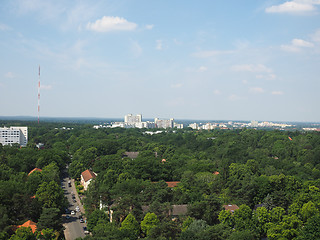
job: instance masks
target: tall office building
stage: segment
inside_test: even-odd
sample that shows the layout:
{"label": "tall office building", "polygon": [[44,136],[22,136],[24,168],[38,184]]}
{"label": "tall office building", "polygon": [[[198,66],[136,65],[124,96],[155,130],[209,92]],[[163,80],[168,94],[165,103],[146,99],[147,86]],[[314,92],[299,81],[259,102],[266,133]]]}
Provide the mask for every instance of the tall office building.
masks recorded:
{"label": "tall office building", "polygon": [[26,146],[28,141],[28,128],[26,127],[12,127],[8,128],[6,127],[2,127],[4,128],[0,128],[0,144],[5,145],[19,144],[21,146]]}

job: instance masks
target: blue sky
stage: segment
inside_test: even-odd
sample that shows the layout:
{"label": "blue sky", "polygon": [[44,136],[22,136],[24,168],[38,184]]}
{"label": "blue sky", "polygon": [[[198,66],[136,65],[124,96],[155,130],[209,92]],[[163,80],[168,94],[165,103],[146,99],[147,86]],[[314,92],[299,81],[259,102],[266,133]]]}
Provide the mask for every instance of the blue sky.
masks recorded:
{"label": "blue sky", "polygon": [[140,113],[146,118],[204,119],[294,121],[320,121],[319,101],[320,75],[320,0],[306,0],[280,1],[274,0],[214,1],[210,0],[194,1],[170,0],[156,1],[144,0],[84,1],[2,0],[0,7],[0,116],[37,116],[38,66],[41,65],[41,87],[40,116],[61,117],[122,117],[129,113]]}

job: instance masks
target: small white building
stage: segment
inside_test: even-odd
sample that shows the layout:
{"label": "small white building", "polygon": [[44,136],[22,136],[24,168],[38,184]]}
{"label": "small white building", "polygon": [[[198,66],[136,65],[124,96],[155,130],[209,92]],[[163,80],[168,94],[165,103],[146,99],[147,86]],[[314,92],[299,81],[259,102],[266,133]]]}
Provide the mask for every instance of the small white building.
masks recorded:
{"label": "small white building", "polygon": [[88,169],[81,173],[81,184],[84,188],[84,190],[87,190],[88,186],[93,179],[96,178],[97,174],[92,171],[93,170]]}

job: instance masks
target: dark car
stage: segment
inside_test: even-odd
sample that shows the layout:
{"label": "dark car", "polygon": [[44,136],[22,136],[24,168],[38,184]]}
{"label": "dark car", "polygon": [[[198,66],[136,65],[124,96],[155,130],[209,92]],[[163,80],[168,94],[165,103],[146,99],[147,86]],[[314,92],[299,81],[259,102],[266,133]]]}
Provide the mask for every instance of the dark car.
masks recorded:
{"label": "dark car", "polygon": [[87,227],[83,227],[84,232],[85,234],[89,234],[89,230],[88,232]]}

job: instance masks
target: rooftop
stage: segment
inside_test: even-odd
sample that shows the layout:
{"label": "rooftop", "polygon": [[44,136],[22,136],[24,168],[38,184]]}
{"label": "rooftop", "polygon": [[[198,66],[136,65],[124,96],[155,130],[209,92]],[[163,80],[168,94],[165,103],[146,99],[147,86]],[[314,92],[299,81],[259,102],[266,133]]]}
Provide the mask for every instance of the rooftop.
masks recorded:
{"label": "rooftop", "polygon": [[96,177],[96,175],[92,170],[88,169],[83,172],[81,174],[85,182],[89,181],[91,179]]}

